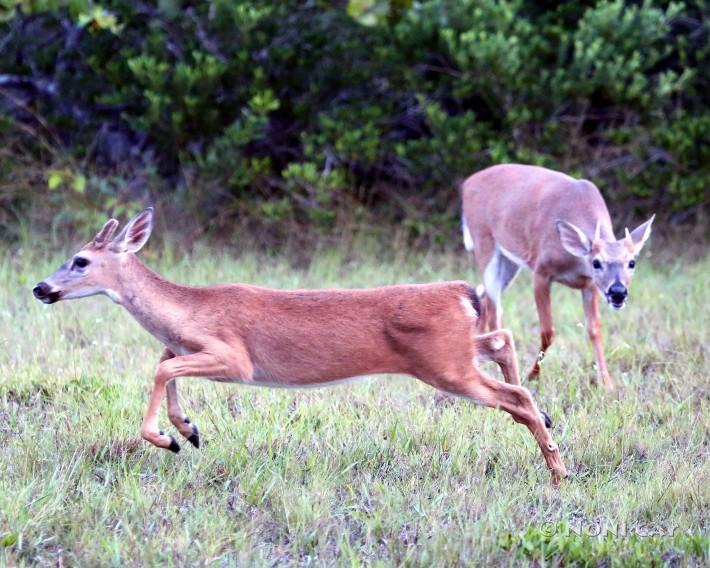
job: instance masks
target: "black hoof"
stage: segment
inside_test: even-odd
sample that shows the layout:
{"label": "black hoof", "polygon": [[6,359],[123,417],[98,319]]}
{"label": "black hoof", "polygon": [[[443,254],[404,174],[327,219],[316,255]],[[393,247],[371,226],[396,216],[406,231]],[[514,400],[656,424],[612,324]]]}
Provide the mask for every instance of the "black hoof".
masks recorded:
{"label": "black hoof", "polygon": [[170,445],[168,448],[171,452],[177,453],[180,451],[180,447],[175,438],[171,435],[170,437],[171,441]]}
{"label": "black hoof", "polygon": [[199,432],[196,426],[192,424],[192,433],[187,439],[195,448],[199,448],[200,447],[200,443]]}
{"label": "black hoof", "polygon": [[541,417],[542,417],[544,422],[547,429],[551,429],[552,427],[552,421],[549,415],[544,411],[540,411]]}

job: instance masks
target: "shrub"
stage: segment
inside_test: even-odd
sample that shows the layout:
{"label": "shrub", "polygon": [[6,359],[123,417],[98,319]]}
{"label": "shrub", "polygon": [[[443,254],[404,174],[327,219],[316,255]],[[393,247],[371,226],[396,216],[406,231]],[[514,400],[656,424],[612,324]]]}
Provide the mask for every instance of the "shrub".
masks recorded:
{"label": "shrub", "polygon": [[[505,161],[537,163],[594,179],[621,216],[646,214],[650,208],[683,219],[707,205],[709,97],[707,3],[592,1],[560,4],[541,1],[358,0],[340,4],[290,0],[277,3],[214,0],[200,3],[73,0],[69,2],[12,2],[0,22],[0,138],[6,150],[0,154],[0,203],[6,210],[0,218],[5,228],[21,215],[38,215],[46,205],[61,206],[50,196],[63,195],[67,205],[92,212],[131,207],[139,200],[164,200],[226,225],[239,216],[266,228],[286,221],[330,232],[350,212],[404,225],[415,235],[436,240],[451,234],[458,220],[458,182],[477,169]],[[16,170],[31,162],[40,172],[27,177]],[[93,215],[66,216],[73,223]]]}

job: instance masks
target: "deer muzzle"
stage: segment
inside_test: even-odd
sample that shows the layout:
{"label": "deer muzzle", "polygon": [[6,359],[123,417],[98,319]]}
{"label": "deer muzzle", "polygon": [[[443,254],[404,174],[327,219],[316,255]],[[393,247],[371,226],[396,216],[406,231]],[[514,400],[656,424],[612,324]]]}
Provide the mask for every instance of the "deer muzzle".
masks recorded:
{"label": "deer muzzle", "polygon": [[39,282],[33,289],[33,295],[39,300],[46,304],[50,304],[55,302],[59,300],[61,296],[60,291],[53,289],[50,285],[45,282]]}
{"label": "deer muzzle", "polygon": [[609,304],[615,309],[621,309],[625,304],[628,295],[628,291],[626,287],[619,282],[615,282],[615,283],[611,285],[607,292],[606,297]]}

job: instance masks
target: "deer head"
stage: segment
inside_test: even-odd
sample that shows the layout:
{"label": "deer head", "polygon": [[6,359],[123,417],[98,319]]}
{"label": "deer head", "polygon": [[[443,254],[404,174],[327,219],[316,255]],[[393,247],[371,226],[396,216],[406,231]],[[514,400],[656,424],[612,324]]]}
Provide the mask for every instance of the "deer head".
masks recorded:
{"label": "deer head", "polygon": [[624,307],[637,262],[636,258],[650,235],[655,215],[632,231],[625,229],[625,237],[619,240],[608,240],[601,238],[600,223],[597,224],[594,236],[591,240],[582,230],[573,224],[562,220],[557,220],[557,228],[562,245],[566,251],[575,256],[585,259],[588,269],[588,273],[604,295],[609,305],[616,310]]}
{"label": "deer head", "polygon": [[105,294],[116,302],[120,302],[119,287],[119,273],[126,256],[137,253],[147,241],[151,233],[153,224],[153,208],[147,208],[132,218],[115,238],[112,238],[119,224],[115,219],[109,219],[95,237],[75,254],[54,273],[34,287],[33,293],[36,298],[47,304],[66,299],[75,299],[98,294]]}

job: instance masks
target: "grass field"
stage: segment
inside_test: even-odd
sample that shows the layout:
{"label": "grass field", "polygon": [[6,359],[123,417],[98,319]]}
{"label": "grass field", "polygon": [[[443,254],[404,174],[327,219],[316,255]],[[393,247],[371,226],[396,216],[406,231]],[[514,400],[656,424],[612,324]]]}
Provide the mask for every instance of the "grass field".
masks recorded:
{"label": "grass field", "polygon": [[[41,259],[21,251],[0,253],[0,565],[327,565],[489,565],[534,562],[540,565],[707,565],[710,482],[709,344],[710,257],[690,265],[680,259],[659,265],[642,258],[625,311],[603,310],[606,351],[619,392],[611,396],[589,385],[595,372],[578,293],[559,286],[552,291],[558,336],[545,361],[541,383],[524,383],[555,422],[553,434],[571,475],[556,491],[530,433],[502,412],[440,396],[430,388],[406,377],[377,377],[351,385],[304,391],[258,389],[179,378],[182,405],[209,444],[197,451],[186,443],[178,456],[141,442],[139,429],[161,347],[123,309],[102,297],[45,306],[31,298],[30,286],[54,270],[63,258]],[[227,256],[200,249],[187,258],[169,254],[160,257],[149,245],[146,262],[169,277],[189,284],[240,281],[282,288],[342,286],[355,287],[464,278],[477,282],[463,254],[396,256],[387,260],[323,251],[308,268],[293,269],[285,257]],[[504,298],[506,324],[515,333],[522,370],[528,367],[536,353],[538,332],[529,275],[522,275]],[[174,433],[163,411],[161,427]]]}

